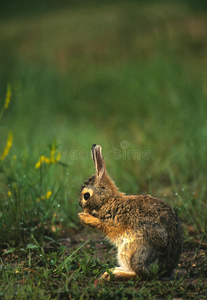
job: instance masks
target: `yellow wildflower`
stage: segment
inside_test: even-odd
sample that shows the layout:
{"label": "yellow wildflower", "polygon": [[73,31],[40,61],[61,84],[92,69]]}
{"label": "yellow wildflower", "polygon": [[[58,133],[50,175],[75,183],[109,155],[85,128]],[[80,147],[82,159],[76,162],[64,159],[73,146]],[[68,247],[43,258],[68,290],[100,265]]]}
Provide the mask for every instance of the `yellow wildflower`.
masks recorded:
{"label": "yellow wildflower", "polygon": [[12,194],[10,190],[9,190],[7,194],[8,194],[8,197],[11,197]]}
{"label": "yellow wildflower", "polygon": [[5,100],[4,109],[8,109],[11,99],[11,95],[12,95],[10,84],[7,89],[6,97]]}
{"label": "yellow wildflower", "polygon": [[51,197],[52,193],[53,192],[49,190],[46,194],[46,195],[41,196],[41,197],[36,199],[37,202],[40,202],[42,200],[49,199]]}
{"label": "yellow wildflower", "polygon": [[37,169],[41,166],[43,162],[46,162],[47,164],[51,164],[49,163],[51,162],[49,158],[48,158],[43,155],[42,155],[37,163],[36,162],[35,168]]}
{"label": "yellow wildflower", "polygon": [[57,152],[56,147],[57,146],[53,145],[50,153],[50,159],[51,163],[55,163],[59,161],[61,157],[60,151],[58,151]]}
{"label": "yellow wildflower", "polygon": [[1,160],[5,160],[4,159],[9,153],[11,146],[12,148],[13,142],[13,136],[11,132],[8,137],[7,144],[0,158]]}
{"label": "yellow wildflower", "polygon": [[51,196],[52,195],[52,191],[49,190],[46,194],[45,197],[47,199],[49,199]]}
{"label": "yellow wildflower", "polygon": [[50,154],[50,158],[46,157],[43,155],[41,156],[39,160],[36,164],[35,167],[36,169],[40,168],[40,167],[42,164],[44,162],[48,164],[53,164],[59,161],[61,157],[61,155],[59,151],[57,151],[55,146],[52,146],[52,148]]}

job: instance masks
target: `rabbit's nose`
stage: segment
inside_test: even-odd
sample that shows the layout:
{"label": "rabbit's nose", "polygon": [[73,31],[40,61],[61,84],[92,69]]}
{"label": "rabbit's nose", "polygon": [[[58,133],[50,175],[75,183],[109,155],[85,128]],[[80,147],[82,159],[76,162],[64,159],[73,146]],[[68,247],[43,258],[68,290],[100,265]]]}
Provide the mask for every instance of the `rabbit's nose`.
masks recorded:
{"label": "rabbit's nose", "polygon": [[79,204],[82,209],[83,206],[81,199],[80,201],[79,199]]}

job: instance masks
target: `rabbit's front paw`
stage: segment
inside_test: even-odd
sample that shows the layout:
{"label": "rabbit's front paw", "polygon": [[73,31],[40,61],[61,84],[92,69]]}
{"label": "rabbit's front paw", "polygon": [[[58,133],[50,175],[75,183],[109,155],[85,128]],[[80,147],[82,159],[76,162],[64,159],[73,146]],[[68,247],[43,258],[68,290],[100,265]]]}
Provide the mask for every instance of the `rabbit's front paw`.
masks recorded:
{"label": "rabbit's front paw", "polygon": [[90,218],[92,216],[88,213],[87,213],[82,212],[77,215],[79,216],[81,223],[84,225],[88,225],[86,224],[90,223]]}
{"label": "rabbit's front paw", "polygon": [[97,228],[100,227],[101,223],[99,219],[93,216],[88,213],[87,213],[82,212],[78,214],[81,222],[84,226],[95,228],[96,226]]}

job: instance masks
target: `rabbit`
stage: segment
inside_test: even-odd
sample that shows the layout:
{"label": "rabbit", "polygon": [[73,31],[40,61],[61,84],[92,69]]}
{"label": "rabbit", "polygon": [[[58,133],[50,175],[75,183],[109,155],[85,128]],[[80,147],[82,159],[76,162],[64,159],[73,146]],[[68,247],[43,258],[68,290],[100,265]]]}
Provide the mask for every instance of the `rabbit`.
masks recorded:
{"label": "rabbit", "polygon": [[[156,273],[160,278],[171,279],[174,274],[174,269],[178,262],[182,251],[183,237],[182,225],[173,208],[162,200],[150,195],[131,195],[127,196],[119,191],[114,182],[107,173],[104,159],[102,155],[102,146],[93,144],[92,147],[92,157],[95,165],[96,173],[83,183],[80,192],[79,203],[83,210],[79,215],[80,221],[84,226],[97,229],[106,236],[109,241],[117,247],[117,257],[119,266],[109,272],[105,272],[101,277],[102,280],[110,281],[113,277],[122,280],[130,280],[138,277],[145,278],[153,274],[153,268],[156,267]],[[111,271],[114,276],[110,276]]]}

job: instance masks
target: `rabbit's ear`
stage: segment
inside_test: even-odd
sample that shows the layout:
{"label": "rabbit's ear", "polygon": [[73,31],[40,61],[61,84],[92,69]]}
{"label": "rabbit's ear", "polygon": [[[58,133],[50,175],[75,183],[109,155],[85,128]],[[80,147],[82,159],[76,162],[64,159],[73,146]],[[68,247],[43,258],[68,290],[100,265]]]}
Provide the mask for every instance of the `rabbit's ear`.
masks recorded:
{"label": "rabbit's ear", "polygon": [[92,147],[91,152],[92,150],[92,156],[95,166],[96,170],[96,174],[99,179],[103,178],[103,177],[106,172],[106,168],[104,159],[102,155],[102,147],[99,145],[93,144]]}

